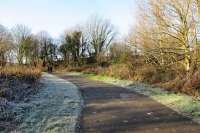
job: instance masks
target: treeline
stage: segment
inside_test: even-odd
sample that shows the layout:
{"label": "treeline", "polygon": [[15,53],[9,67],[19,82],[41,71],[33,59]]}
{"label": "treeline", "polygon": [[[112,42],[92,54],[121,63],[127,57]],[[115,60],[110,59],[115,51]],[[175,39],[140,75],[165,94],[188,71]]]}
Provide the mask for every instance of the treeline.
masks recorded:
{"label": "treeline", "polygon": [[24,25],[17,25],[11,29],[9,30],[2,25],[0,25],[0,64],[1,66],[5,66],[7,64],[14,64],[16,63],[20,65],[24,64],[37,66],[37,65],[41,63],[45,66],[48,62],[50,60],[54,60],[52,59],[56,57],[56,51],[57,45],[47,32],[43,31],[42,31],[35,35],[31,33],[31,29],[30,29]]}
{"label": "treeline", "polygon": [[97,17],[96,17],[94,18],[93,18],[84,25],[75,28],[70,31],[68,31],[64,34],[61,45],[59,49],[64,60],[64,64],[67,66],[71,65],[74,66],[79,66],[87,64],[95,63],[99,63],[100,64],[104,62],[103,59],[108,49],[108,48],[114,39],[115,37],[115,33],[114,28],[111,23],[107,20],[102,19]]}
{"label": "treeline", "polygon": [[47,32],[41,32],[35,35],[33,35],[27,27],[19,24],[10,30],[6,30],[2,25],[0,29],[0,61],[1,65],[5,65],[6,62],[13,62],[13,57],[16,57],[16,61],[20,64],[29,64],[46,66],[49,64],[61,67],[70,71],[76,70],[117,77],[117,78],[137,80],[140,81],[157,84],[167,88],[174,89],[188,93],[193,95],[197,95],[200,87],[200,72],[199,68],[200,62],[200,0],[149,0],[147,1],[141,1],[136,24],[131,30],[130,34],[122,40],[117,39],[115,29],[109,21],[98,17],[91,18],[86,23],[68,30],[61,37],[60,41],[56,41],[49,36]]}
{"label": "treeline", "polygon": [[44,68],[48,63],[52,64],[59,60],[63,64],[67,66],[69,65],[74,66],[79,66],[84,64],[88,62],[93,62],[95,63],[99,61],[101,56],[104,56],[104,53],[113,40],[115,36],[115,32],[114,32],[112,24],[107,20],[96,17],[91,20],[87,22],[87,24],[73,28],[69,30],[64,33],[59,41],[54,40],[46,31],[42,31],[37,34],[33,34],[29,28],[24,25],[17,25],[10,30],[6,29],[5,27],[1,25],[0,28],[0,65],[4,66],[8,63],[17,63],[21,65],[23,64],[36,66],[41,63]]}

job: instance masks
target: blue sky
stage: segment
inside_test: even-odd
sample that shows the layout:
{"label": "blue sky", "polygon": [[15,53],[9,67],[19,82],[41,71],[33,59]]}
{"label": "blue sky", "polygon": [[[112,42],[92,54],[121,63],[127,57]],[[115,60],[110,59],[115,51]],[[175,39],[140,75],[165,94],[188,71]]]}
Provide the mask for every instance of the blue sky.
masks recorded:
{"label": "blue sky", "polygon": [[94,15],[98,15],[102,17],[110,20],[112,24],[116,27],[120,34],[124,35],[128,33],[130,26],[134,24],[134,19],[136,4],[135,0],[0,0],[0,23],[9,28],[10,28],[16,24],[24,24],[30,27],[34,33],[37,33],[38,31],[45,30],[49,32],[53,37],[58,37],[64,30],[77,25],[82,24],[89,19],[90,16]]}

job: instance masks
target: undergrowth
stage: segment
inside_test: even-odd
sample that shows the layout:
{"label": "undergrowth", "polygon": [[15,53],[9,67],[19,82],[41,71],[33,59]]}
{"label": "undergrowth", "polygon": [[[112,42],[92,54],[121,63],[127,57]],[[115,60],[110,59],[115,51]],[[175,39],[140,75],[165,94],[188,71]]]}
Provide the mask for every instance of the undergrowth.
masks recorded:
{"label": "undergrowth", "polygon": [[180,92],[197,97],[199,97],[200,93],[200,70],[195,70],[197,71],[192,74],[188,72],[189,73],[185,73],[179,66],[179,69],[175,68],[171,68],[167,69],[162,68],[158,69],[152,65],[148,64],[141,64],[137,62],[136,63],[126,62],[128,63],[123,63],[119,64],[119,63],[112,64],[106,67],[102,67],[97,65],[89,65],[78,67],[72,67],[62,68],[61,70],[66,72],[81,72],[87,74],[91,74],[100,75],[100,77],[97,76],[96,78],[104,78],[108,76],[111,77],[124,80],[128,80],[137,81],[150,84],[156,85],[156,86],[164,88],[168,90],[176,92]]}
{"label": "undergrowth", "polygon": [[4,67],[0,67],[0,77],[3,78],[15,78],[25,80],[33,80],[31,81],[38,80],[41,76],[41,69],[39,68],[37,68],[29,66],[8,66]]}

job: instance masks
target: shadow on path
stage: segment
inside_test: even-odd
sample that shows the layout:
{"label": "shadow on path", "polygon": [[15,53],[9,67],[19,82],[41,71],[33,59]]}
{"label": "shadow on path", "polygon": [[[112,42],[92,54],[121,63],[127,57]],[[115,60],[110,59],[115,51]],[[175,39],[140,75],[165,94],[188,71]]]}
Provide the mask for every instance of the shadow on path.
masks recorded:
{"label": "shadow on path", "polygon": [[83,133],[200,133],[200,126],[189,119],[182,116],[176,112],[146,96],[142,95],[126,89],[108,84],[103,83],[86,79],[82,77],[77,76],[73,76],[59,75],[64,79],[70,81],[80,87],[81,92],[84,99],[85,105],[83,111],[80,125],[81,127],[80,132]]}

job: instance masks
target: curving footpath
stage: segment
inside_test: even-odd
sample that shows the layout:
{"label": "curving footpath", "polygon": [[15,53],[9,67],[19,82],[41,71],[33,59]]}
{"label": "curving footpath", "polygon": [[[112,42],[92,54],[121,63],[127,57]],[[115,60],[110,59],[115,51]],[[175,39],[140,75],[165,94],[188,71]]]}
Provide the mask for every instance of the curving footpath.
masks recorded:
{"label": "curving footpath", "polygon": [[31,98],[28,104],[29,104],[30,108],[25,114],[24,122],[14,131],[11,132],[14,133],[74,133],[76,129],[78,119],[81,111],[82,101],[77,87],[71,83],[67,81],[46,73],[44,73],[41,81],[44,86],[43,87],[39,92],[39,93]]}
{"label": "curving footpath", "polygon": [[[84,133],[200,133],[200,125],[165,106],[148,97],[133,91],[124,88],[87,79],[78,75],[58,74],[59,78],[56,76],[44,73],[42,79],[43,87],[38,94],[32,97],[28,103],[29,109],[25,111],[24,122],[14,131],[11,133],[73,133],[77,132]],[[83,102],[81,98],[82,94],[84,101],[84,107],[82,111]],[[71,83],[73,83],[80,87],[78,88]],[[79,88],[81,92],[81,95],[79,93]],[[76,124],[80,122],[80,128],[78,124]]]}

